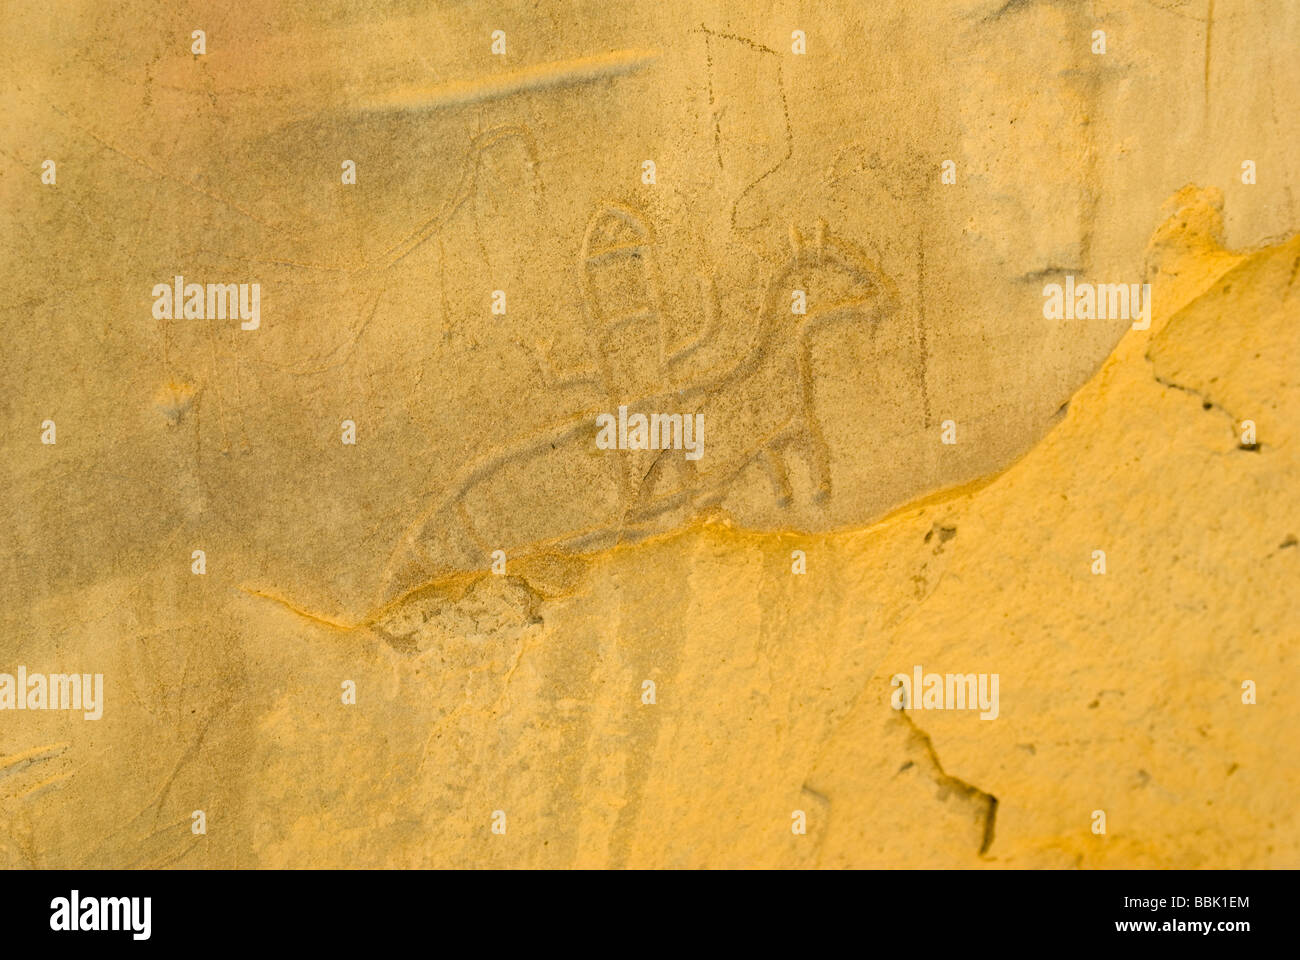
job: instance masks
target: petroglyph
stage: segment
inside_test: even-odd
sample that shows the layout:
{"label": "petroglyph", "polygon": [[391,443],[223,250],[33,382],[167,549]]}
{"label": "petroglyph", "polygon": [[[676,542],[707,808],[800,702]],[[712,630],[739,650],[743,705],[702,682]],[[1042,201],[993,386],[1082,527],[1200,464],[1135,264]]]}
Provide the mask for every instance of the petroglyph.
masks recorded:
{"label": "petroglyph", "polygon": [[[1297,712],[1277,683],[1295,673],[1295,382],[1300,117],[1286,99],[1297,86],[1300,13],[1288,0],[1121,0],[1105,3],[879,0],[782,8],[762,0],[657,4],[341,3],[208,4],[200,19],[156,0],[19,4],[4,26],[6,140],[0,147],[5,489],[0,556],[0,645],[11,668],[104,676],[102,720],[58,710],[0,710],[0,867],[1295,866],[1294,771],[1274,761]],[[957,676],[998,676],[998,713],[926,708],[913,723],[890,709],[890,676],[919,664]],[[1044,312],[1043,286],[1067,281],[1150,286],[1148,330],[1110,310]],[[213,309],[155,308],[150,291],[177,278],[225,286]],[[1085,815],[1107,805],[1111,834],[1095,838]],[[230,287],[249,289],[248,318],[232,317]],[[509,812],[509,836],[490,832],[494,811]]]}
{"label": "petroglyph", "polygon": [[[587,309],[593,343],[594,380],[613,406],[638,411],[664,410],[673,403],[710,423],[712,455],[707,462],[682,461],[675,476],[668,476],[664,458],[591,456],[597,411],[583,411],[506,447],[493,450],[469,466],[406,533],[384,579],[384,599],[463,565],[484,566],[486,544],[511,552],[541,550],[593,550],[665,531],[722,502],[739,474],[756,461],[769,474],[782,506],[792,502],[787,460],[796,450],[806,456],[814,479],[814,500],[825,501],[833,492],[829,456],[817,411],[810,343],[814,333],[838,321],[873,327],[891,315],[896,299],[891,282],[855,246],[828,235],[827,224],[819,222],[810,241],[791,227],[790,254],[769,280],[748,347],[741,358],[708,366],[690,364],[716,322],[706,293],[702,337],[682,350],[667,354],[652,260],[653,232],[628,211],[605,207],[594,216],[579,255],[587,280]],[[532,527],[522,512],[476,509],[476,498],[495,482],[513,488],[540,472],[535,463],[549,458],[560,472],[577,464],[573,479],[584,494],[572,526]],[[591,270],[616,270],[623,274],[605,289],[620,291],[626,307],[612,310]],[[790,314],[790,291],[803,290],[813,305],[802,314]],[[648,366],[661,389],[649,395],[633,393],[645,386],[635,373]],[[658,328],[648,340],[658,353],[647,353],[646,340],[626,336],[647,323]],[[615,347],[629,343],[629,357],[620,357]]]}

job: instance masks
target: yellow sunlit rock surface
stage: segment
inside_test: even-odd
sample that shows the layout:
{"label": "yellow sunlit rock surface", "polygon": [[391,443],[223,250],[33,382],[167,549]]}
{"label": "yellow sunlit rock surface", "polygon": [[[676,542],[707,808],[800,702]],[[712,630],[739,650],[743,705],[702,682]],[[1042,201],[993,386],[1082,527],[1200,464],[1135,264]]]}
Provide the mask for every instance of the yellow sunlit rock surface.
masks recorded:
{"label": "yellow sunlit rock surface", "polygon": [[[0,561],[0,867],[1300,867],[1298,653],[1300,257],[1296,218],[1300,9],[1285,2],[943,3],[578,5],[525,13],[499,5],[129,3],[18,4],[0,32],[3,97],[3,458],[7,468]],[[703,417],[701,455],[598,447],[599,418],[619,409]],[[1150,318],[1046,319],[1043,287],[1066,280],[1150,286]],[[71,709],[6,709],[4,676],[102,674],[102,718]],[[998,677],[995,716],[896,699],[916,670]],[[158,285],[259,284],[259,317],[160,315]]]}

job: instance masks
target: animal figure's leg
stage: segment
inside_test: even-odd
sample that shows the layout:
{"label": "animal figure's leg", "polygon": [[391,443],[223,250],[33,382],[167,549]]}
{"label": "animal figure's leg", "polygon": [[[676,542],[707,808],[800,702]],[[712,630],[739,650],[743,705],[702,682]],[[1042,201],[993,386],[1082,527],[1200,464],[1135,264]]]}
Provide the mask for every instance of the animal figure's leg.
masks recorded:
{"label": "animal figure's leg", "polygon": [[831,495],[831,475],[829,449],[816,414],[811,359],[811,348],[805,323],[798,332],[798,360],[800,387],[800,408],[799,418],[802,424],[802,434],[808,446],[815,485],[814,500],[818,503],[824,503]]}
{"label": "animal figure's leg", "polygon": [[767,473],[773,485],[774,492],[779,506],[786,508],[790,506],[793,500],[793,492],[788,473],[784,460],[784,454],[776,444],[763,449],[758,455],[759,463]]}

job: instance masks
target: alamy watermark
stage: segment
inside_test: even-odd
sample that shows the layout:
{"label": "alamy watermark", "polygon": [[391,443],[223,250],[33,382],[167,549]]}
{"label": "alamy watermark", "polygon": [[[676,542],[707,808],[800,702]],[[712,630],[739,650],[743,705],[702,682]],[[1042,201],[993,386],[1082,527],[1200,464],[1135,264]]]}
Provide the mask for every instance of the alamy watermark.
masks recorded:
{"label": "alamy watermark", "polygon": [[176,275],[171,284],[161,283],[154,286],[152,292],[154,299],[152,314],[155,319],[241,319],[241,329],[248,331],[255,330],[260,326],[260,283],[211,283],[205,284],[185,283],[183,276]]}
{"label": "alamy watermark", "polygon": [[15,675],[0,672],[0,710],[81,710],[85,720],[98,720],[102,718],[104,704],[103,687],[103,674],[54,674],[28,673],[26,666],[19,666]]}
{"label": "alamy watermark", "polygon": [[1043,317],[1050,320],[1097,319],[1118,319],[1133,320],[1132,329],[1145,330],[1150,327],[1151,313],[1151,284],[1096,284],[1085,282],[1076,284],[1074,275],[1066,275],[1064,284],[1050,283],[1043,287]]}
{"label": "alamy watermark", "polygon": [[891,678],[891,686],[896,688],[892,694],[891,705],[895,710],[912,709],[932,710],[939,709],[980,709],[980,719],[996,719],[999,714],[999,674],[952,674],[924,673],[922,666],[917,664],[911,676],[899,672]]}
{"label": "alamy watermark", "polygon": [[685,450],[685,459],[698,460],[702,455],[703,414],[666,414],[654,413],[647,416],[641,413],[628,414],[628,406],[620,405],[617,420],[613,414],[603,413],[596,417],[597,434],[596,445],[599,449],[640,450]]}
{"label": "alamy watermark", "polygon": [[50,930],[63,932],[94,931],[129,931],[137,941],[151,939],[151,897],[81,897],[80,892],[74,888],[68,897],[54,898],[50,904],[51,909]]}

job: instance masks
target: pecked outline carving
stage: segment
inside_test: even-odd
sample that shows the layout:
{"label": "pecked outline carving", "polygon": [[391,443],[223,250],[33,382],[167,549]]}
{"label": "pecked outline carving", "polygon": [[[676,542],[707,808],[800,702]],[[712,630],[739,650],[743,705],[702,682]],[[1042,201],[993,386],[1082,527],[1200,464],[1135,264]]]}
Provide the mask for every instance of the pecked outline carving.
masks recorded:
{"label": "pecked outline carving", "polygon": [[[703,510],[722,502],[736,477],[752,463],[758,463],[770,477],[777,503],[786,508],[793,502],[787,464],[792,448],[805,452],[815,482],[815,501],[824,502],[831,497],[830,452],[816,412],[811,351],[813,333],[829,324],[861,318],[876,325],[898,308],[895,287],[863,252],[846,241],[831,237],[824,222],[819,222],[810,243],[792,226],[789,253],[767,282],[757,318],[757,333],[744,355],[699,372],[684,386],[621,399],[597,355],[592,362],[597,372],[583,379],[601,381],[609,398],[634,410],[706,409],[710,401],[756,385],[765,373],[793,390],[777,391],[775,399],[785,404],[779,425],[749,445],[721,469],[702,474],[693,462],[683,461],[686,481],[681,488],[660,496],[653,493],[665,459],[660,455],[645,475],[636,479],[629,474],[627,458],[606,457],[618,488],[619,518],[527,544],[527,550],[586,551],[664,531],[663,517],[677,509]],[[430,556],[424,544],[450,530],[462,565],[482,566],[491,549],[478,534],[466,497],[508,465],[527,461],[588,436],[601,409],[587,409],[491,451],[466,466],[434,502],[402,534],[382,574],[383,599],[402,589],[398,574],[413,564],[424,580],[450,565]],[[834,302],[813,304],[806,315],[791,315],[786,305],[793,280],[815,270],[828,270],[852,281],[854,294]],[[659,339],[661,367],[677,365],[705,343],[717,317],[708,316],[703,334],[683,350],[664,356],[662,326]],[[630,232],[634,242],[612,244],[595,251],[596,258],[646,245],[654,231],[638,226]],[[634,227],[635,213],[606,204],[592,217],[593,224],[606,218]],[[659,319],[654,292],[649,306],[620,319],[619,323]],[[593,255],[590,225],[578,255],[584,269]],[[772,403],[771,392],[760,394],[759,403]]]}

